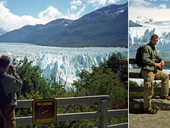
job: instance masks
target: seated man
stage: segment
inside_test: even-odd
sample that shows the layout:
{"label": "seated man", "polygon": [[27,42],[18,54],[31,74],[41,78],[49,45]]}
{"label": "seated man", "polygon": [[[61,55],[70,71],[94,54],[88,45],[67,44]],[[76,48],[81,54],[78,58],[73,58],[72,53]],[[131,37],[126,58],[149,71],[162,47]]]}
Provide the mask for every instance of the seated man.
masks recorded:
{"label": "seated man", "polygon": [[141,73],[144,79],[144,110],[149,113],[152,114],[158,113],[156,112],[159,110],[154,109],[151,104],[151,99],[153,95],[153,82],[155,78],[162,80],[161,87],[161,98],[164,99],[170,100],[170,97],[168,96],[169,92],[169,75],[162,71],[162,69],[164,66],[164,62],[160,57],[156,49],[156,47],[158,43],[158,36],[155,34],[151,36],[150,43],[144,46],[144,48],[142,57],[142,61],[143,67],[142,65]]}

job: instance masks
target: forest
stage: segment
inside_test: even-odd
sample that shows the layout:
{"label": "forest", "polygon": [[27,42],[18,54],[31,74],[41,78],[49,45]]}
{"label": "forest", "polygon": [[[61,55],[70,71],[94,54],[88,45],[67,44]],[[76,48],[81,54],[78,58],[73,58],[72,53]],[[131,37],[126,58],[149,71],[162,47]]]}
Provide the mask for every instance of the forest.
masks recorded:
{"label": "forest", "polygon": [[[23,81],[23,86],[21,91],[17,93],[18,99],[44,99],[48,98],[69,97],[87,96],[98,95],[111,95],[112,101],[108,106],[109,109],[121,109],[128,108],[128,63],[127,58],[118,53],[117,54],[113,53],[108,59],[101,63],[97,66],[92,66],[91,71],[82,70],[80,74],[78,79],[73,82],[71,88],[67,88],[66,85],[61,84],[60,81],[56,81],[56,80],[52,75],[50,81],[49,79],[47,83],[47,80],[43,78],[42,71],[39,66],[33,66],[32,63],[34,63],[26,58],[19,61],[15,58],[12,63],[16,63],[17,71]],[[99,120],[90,120],[88,121],[56,121],[56,123],[49,124],[43,125],[43,128],[89,128],[97,126]],[[57,113],[63,113],[89,111],[94,111],[97,109],[95,105],[88,104],[90,105],[73,105],[57,106]],[[16,116],[28,116],[32,115],[32,109],[16,109]],[[114,117],[109,119],[109,123],[112,124],[127,122],[128,116],[123,117]],[[22,126],[18,128],[42,128],[42,125],[37,125],[33,126]]]}

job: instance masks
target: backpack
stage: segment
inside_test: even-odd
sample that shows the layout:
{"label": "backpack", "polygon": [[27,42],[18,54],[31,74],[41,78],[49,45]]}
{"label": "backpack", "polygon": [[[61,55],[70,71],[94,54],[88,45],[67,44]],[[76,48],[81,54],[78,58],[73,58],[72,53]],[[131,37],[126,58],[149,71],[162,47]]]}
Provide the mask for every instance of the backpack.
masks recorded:
{"label": "backpack", "polygon": [[140,46],[138,49],[137,49],[135,61],[138,66],[138,67],[142,67],[143,65],[142,59],[143,55],[143,51],[146,45],[149,45],[147,44],[145,45]]}
{"label": "backpack", "polygon": [[9,104],[10,104],[12,100],[10,94],[7,96],[5,95],[4,91],[1,80],[5,77],[4,76],[0,74],[0,105]]}

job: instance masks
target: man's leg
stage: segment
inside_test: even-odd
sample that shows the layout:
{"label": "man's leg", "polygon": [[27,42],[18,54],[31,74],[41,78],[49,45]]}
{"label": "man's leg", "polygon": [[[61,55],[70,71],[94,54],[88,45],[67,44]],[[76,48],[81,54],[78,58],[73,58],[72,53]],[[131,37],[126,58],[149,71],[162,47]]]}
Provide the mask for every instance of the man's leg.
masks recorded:
{"label": "man's leg", "polygon": [[15,113],[15,106],[10,105],[8,106],[3,107],[4,124],[6,126],[3,128],[16,128],[16,124]]}
{"label": "man's leg", "polygon": [[154,89],[153,85],[153,81],[155,77],[155,74],[153,72],[145,70],[142,70],[142,75],[144,79],[144,109],[145,111],[149,111],[152,110],[152,103],[151,105],[152,100],[151,99],[153,95],[153,87]]}
{"label": "man's leg", "polygon": [[155,78],[162,80],[161,87],[161,96],[165,96],[164,97],[168,96],[169,92],[169,75],[162,71],[158,71],[156,75],[155,74]]}

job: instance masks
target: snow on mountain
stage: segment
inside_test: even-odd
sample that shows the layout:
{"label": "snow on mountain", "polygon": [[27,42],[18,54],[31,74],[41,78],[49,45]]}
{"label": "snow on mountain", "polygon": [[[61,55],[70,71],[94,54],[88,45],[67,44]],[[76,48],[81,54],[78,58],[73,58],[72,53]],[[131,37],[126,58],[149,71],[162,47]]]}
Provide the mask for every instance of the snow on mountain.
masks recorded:
{"label": "snow on mountain", "polygon": [[170,21],[156,21],[150,18],[144,17],[138,16],[140,17],[136,17],[138,18],[131,20],[133,19],[129,20],[134,23],[139,24],[142,26],[147,27],[154,27],[158,26],[156,27],[166,26],[170,26]]}
{"label": "snow on mountain", "polygon": [[143,24],[141,25],[147,24],[151,24],[155,21],[153,19],[141,16],[138,16],[134,21],[139,24]]}
{"label": "snow on mountain", "polygon": [[90,71],[92,65],[97,65],[101,62],[102,62],[110,56],[113,53],[121,52],[124,56],[127,56],[127,51],[129,51],[125,48],[111,48],[113,47],[107,48],[98,47],[80,48],[73,48],[53,47],[41,46],[26,44],[0,43],[0,51],[1,55],[3,54],[8,55],[14,57],[12,58],[18,57],[19,60],[26,56],[28,59],[33,60],[33,65],[38,65],[43,71],[43,76],[47,79],[48,79],[52,76],[56,78],[57,82],[59,80],[63,83],[67,82],[67,85],[71,85],[72,81],[77,79],[78,74],[80,73],[82,69],[84,69]]}
{"label": "snow on mountain", "polygon": [[136,23],[131,20],[129,20],[129,27],[142,27],[142,25]]}

